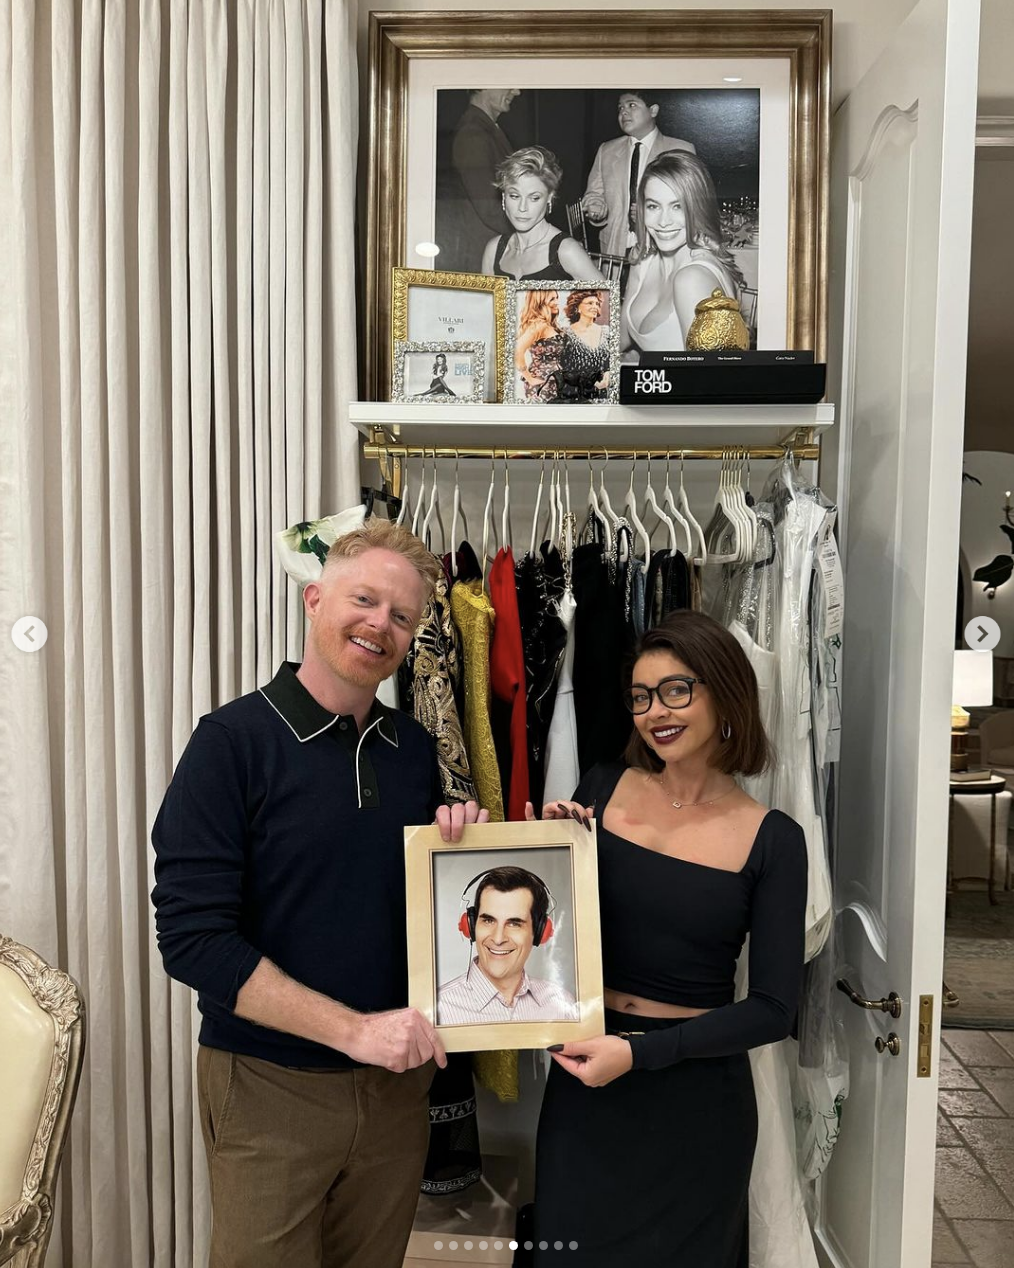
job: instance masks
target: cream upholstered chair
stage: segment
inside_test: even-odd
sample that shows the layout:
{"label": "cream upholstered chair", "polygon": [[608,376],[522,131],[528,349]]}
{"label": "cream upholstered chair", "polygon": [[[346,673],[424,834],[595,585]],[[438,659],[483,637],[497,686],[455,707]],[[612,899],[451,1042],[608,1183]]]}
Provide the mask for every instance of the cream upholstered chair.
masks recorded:
{"label": "cream upholstered chair", "polygon": [[982,764],[1010,778],[1014,775],[1014,708],[989,715],[980,723],[979,730]]}
{"label": "cream upholstered chair", "polygon": [[68,975],[49,966],[37,953],[7,937],[0,935],[0,1106],[3,1110],[0,1131],[0,1266],[24,1251],[24,1268],[41,1268],[50,1238],[56,1177],[79,1080],[84,1047],[84,1003],[79,987]]}

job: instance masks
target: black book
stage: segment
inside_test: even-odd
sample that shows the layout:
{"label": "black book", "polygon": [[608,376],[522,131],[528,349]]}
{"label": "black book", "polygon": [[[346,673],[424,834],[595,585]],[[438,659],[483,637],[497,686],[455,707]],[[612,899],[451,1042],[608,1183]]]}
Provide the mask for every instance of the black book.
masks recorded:
{"label": "black book", "polygon": [[821,363],[799,363],[729,365],[711,363],[688,368],[677,365],[647,366],[620,365],[619,399],[621,404],[766,404],[815,403],[822,400],[825,392],[826,366]]}
{"label": "black book", "polygon": [[662,351],[645,352],[641,354],[640,365],[648,367],[669,366],[741,365],[762,366],[785,364],[811,365],[815,362],[813,350],[744,350],[730,349],[718,351],[699,352],[677,351],[668,352]]}

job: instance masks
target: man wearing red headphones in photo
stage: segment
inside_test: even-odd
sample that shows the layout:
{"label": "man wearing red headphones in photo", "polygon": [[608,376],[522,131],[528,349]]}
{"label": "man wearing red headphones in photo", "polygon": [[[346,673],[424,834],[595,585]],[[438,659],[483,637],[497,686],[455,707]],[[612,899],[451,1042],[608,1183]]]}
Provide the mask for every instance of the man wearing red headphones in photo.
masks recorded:
{"label": "man wearing red headphones in photo", "polygon": [[437,1025],[579,1020],[579,1012],[574,996],[553,981],[529,976],[525,966],[534,948],[548,943],[553,935],[553,898],[543,880],[530,871],[514,866],[501,866],[475,876],[466,886],[461,897],[464,904],[471,887],[477,883],[474,903],[465,906],[457,928],[476,948],[466,973],[437,988]]}

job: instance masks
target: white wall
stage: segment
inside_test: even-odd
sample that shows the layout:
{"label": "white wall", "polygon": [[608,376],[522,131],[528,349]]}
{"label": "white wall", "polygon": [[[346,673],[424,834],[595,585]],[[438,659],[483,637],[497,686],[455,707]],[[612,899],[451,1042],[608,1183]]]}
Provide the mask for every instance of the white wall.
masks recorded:
{"label": "white wall", "polygon": [[965,583],[965,621],[980,615],[990,616],[1000,624],[1002,639],[993,654],[997,656],[1014,656],[1014,577],[997,589],[994,600],[986,598],[982,582],[968,583],[971,573],[997,556],[1010,553],[1011,543],[998,526],[1006,522],[1002,510],[1006,490],[1014,490],[1014,453],[975,450],[964,455],[964,471],[982,481],[981,486],[965,481],[962,492],[960,549]]}
{"label": "white wall", "polygon": [[[887,6],[880,0],[844,0],[834,6],[834,28],[832,44],[832,80],[834,104],[838,105],[872,63],[914,6],[916,0],[894,0]],[[502,11],[546,10],[582,12],[628,8],[677,11],[684,9],[714,10],[791,9],[810,10],[826,7],[808,0],[781,0],[777,3],[760,4],[742,0],[689,0],[667,3],[623,3],[619,0],[523,0],[501,4],[491,1],[480,6],[483,12]],[[369,12],[373,10],[398,11],[433,11],[460,10],[467,7],[458,0],[392,0],[385,4],[359,0],[360,24],[360,60],[364,94],[366,86],[366,40]],[[997,4],[1007,4],[1010,0],[996,0]]]}

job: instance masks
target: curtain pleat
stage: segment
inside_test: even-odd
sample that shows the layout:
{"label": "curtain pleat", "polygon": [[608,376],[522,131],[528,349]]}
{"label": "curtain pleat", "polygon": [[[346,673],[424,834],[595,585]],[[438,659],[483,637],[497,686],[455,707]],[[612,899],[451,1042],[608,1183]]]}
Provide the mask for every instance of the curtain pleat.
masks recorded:
{"label": "curtain pleat", "polygon": [[90,1037],[62,1175],[50,1265],[185,1268],[206,1262],[211,1218],[192,1074],[199,1017],[192,991],[164,977],[147,898],[154,880],[149,831],[176,761],[200,715],[269,679],[278,660],[302,651],[302,608],[271,548],[275,532],[293,521],[339,510],[358,497],[358,452],[346,409],[356,393],[353,251],[356,108],[354,14],[324,0],[95,0],[49,5],[11,0],[0,17],[0,244],[9,279],[0,309],[0,614],[6,626],[28,613],[47,621],[50,643],[41,655],[24,655],[7,639],[0,655],[0,795],[0,930],[33,946],[82,982]]}

